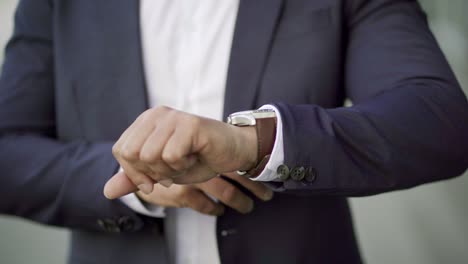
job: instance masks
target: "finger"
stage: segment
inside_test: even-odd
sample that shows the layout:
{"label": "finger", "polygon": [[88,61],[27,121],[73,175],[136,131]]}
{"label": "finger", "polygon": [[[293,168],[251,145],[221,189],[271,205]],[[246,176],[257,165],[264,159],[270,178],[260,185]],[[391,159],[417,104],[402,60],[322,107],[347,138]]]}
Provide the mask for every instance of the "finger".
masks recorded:
{"label": "finger", "polygon": [[153,116],[150,114],[143,114],[139,117],[139,121],[134,124],[132,129],[128,133],[127,137],[123,140],[121,148],[121,155],[125,160],[132,161],[139,161],[142,148],[144,144],[147,139],[155,129],[156,120],[152,120]]}
{"label": "finger", "polygon": [[176,177],[182,173],[174,170],[166,164],[161,160],[155,165],[149,164],[148,163],[146,167],[150,169],[150,175],[152,175],[152,178],[159,178],[158,183],[166,187],[170,187],[173,183],[173,178]]}
{"label": "finger", "polygon": [[190,208],[203,214],[218,216],[222,215],[224,212],[224,205],[217,203],[203,193],[196,189],[193,188],[186,192],[183,198],[183,204]]}
{"label": "finger", "polygon": [[161,163],[162,161],[161,155],[165,145],[168,140],[174,132],[174,126],[169,123],[162,120],[156,127],[151,134],[149,134],[141,148],[140,159],[146,163],[150,164]]}
{"label": "finger", "polygon": [[165,183],[167,179],[171,179],[166,176],[162,176],[161,173],[157,173],[153,167],[141,161],[131,162],[119,157],[118,160],[124,170],[132,181],[136,181],[145,183],[148,181],[144,179],[149,178],[152,183],[163,181],[163,186],[169,186],[170,184]]}
{"label": "finger", "polygon": [[207,182],[195,185],[206,193],[216,198],[223,203],[228,206],[236,210],[241,213],[245,214],[251,212],[254,208],[254,204],[253,200],[246,195],[232,184],[221,178],[217,177]]}
{"label": "finger", "polygon": [[130,193],[134,192],[139,189],[134,185],[123,171],[121,171],[116,174],[110,179],[108,181],[105,185],[103,191],[106,198],[111,199],[115,199]]}
{"label": "finger", "polygon": [[178,177],[176,177],[172,178],[175,184],[192,184],[204,182],[209,180],[217,176],[218,174],[212,170],[205,164],[200,163],[196,163],[195,165],[190,168],[184,173]]}
{"label": "finger", "polygon": [[112,151],[115,157],[117,158],[121,156],[122,148],[122,146],[126,141],[128,137],[132,132],[136,125],[137,127],[142,120],[141,116],[145,114],[146,112],[142,114],[122,133],[122,134],[115,144],[114,145],[112,149]]}
{"label": "finger", "polygon": [[166,142],[173,132],[174,130],[173,126],[162,124],[164,123],[168,124],[167,122],[161,121],[161,124],[155,128],[145,141],[141,149],[140,156],[140,160],[146,164],[152,172],[152,175],[157,175],[156,177],[160,178],[159,183],[166,187],[171,186],[172,182],[171,178],[177,174],[177,172],[163,161],[161,157],[161,153],[163,149]]}
{"label": "finger", "polygon": [[244,176],[239,175],[236,173],[227,173],[222,175],[224,175],[224,176],[234,180],[239,183],[255,195],[255,196],[264,201],[268,201],[272,199],[274,194],[272,190],[263,184],[263,183],[251,180]]}
{"label": "finger", "polygon": [[128,162],[124,161],[119,161],[119,162],[128,178],[134,185],[135,186],[144,193],[148,194],[152,192],[154,185],[159,179],[153,179],[149,176],[136,169],[133,168]]}
{"label": "finger", "polygon": [[177,176],[178,175],[182,173],[174,170],[169,166],[161,160],[154,164],[146,164],[145,168],[146,167],[150,171],[147,173],[149,173],[155,177],[161,179],[170,179]]}
{"label": "finger", "polygon": [[165,207],[180,207],[180,200],[178,195],[183,192],[183,189],[189,186],[177,185],[173,185],[167,188],[156,183],[153,190],[150,194],[145,194],[139,191],[136,194],[139,198],[148,203],[157,205]]}
{"label": "finger", "polygon": [[179,127],[174,132],[170,137],[167,142],[162,152],[162,158],[169,166],[175,170],[180,171],[184,171],[188,169],[194,165],[197,161],[197,157],[195,155],[191,155],[192,145],[192,133],[191,128]]}

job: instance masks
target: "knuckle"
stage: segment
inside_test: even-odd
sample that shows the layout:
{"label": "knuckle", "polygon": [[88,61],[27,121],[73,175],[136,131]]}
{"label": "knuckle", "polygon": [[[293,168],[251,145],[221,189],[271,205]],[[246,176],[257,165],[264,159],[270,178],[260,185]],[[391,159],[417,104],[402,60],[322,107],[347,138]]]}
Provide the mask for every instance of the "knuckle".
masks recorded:
{"label": "knuckle", "polygon": [[124,159],[134,161],[134,160],[138,160],[139,156],[139,152],[138,150],[131,147],[125,147],[127,148],[123,149],[121,154]]}
{"label": "knuckle", "polygon": [[116,157],[120,156],[120,149],[118,145],[116,144],[114,144],[112,148],[112,153],[114,157]]}
{"label": "knuckle", "polygon": [[147,151],[145,152],[141,152],[139,156],[139,159],[144,162],[146,163],[150,163],[154,161],[155,161],[156,157],[153,153]]}
{"label": "knuckle", "polygon": [[182,155],[181,155],[175,151],[165,151],[164,153],[163,151],[162,158],[163,160],[168,163],[175,163],[179,161],[182,157]]}

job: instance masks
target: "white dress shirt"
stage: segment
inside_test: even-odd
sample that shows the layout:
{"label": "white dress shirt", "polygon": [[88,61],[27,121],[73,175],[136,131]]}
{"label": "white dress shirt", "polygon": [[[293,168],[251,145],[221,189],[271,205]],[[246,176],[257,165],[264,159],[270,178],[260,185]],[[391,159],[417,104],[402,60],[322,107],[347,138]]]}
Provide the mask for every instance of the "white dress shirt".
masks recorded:
{"label": "white dress shirt", "polygon": [[[231,47],[239,2],[239,0],[140,0],[140,22],[142,42],[143,59],[147,88],[147,93],[150,107],[163,105],[194,114],[215,119],[221,120],[223,111],[225,87]],[[172,263],[180,264],[210,264],[220,263],[216,238],[216,217],[201,214],[189,208],[164,208],[154,205],[143,205],[134,193],[120,198],[126,205],[139,213],[154,217],[165,217],[166,233]],[[278,111],[272,106],[266,105],[276,111],[278,120],[277,135],[271,158],[265,169],[255,180],[264,181],[276,181],[276,169],[283,161],[282,122]]]}

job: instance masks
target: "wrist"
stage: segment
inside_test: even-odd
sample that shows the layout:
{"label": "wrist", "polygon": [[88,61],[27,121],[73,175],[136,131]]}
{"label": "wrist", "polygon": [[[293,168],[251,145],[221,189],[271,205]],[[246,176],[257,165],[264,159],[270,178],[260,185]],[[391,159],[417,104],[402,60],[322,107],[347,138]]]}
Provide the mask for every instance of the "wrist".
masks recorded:
{"label": "wrist", "polygon": [[239,170],[243,170],[247,171],[255,167],[258,161],[258,137],[257,132],[255,127],[249,126],[239,127],[238,128],[241,133],[242,136],[241,139],[237,145],[243,154],[243,158]]}
{"label": "wrist", "polygon": [[[271,109],[262,109],[258,110],[254,110],[238,112],[229,115],[227,122],[232,125],[243,128],[244,140],[236,145],[244,152],[236,152],[245,154],[245,155],[245,159],[240,159],[243,161],[239,167],[238,174],[242,175],[246,174],[250,177],[256,177],[265,167],[268,162],[269,158],[274,146],[276,135],[276,112]],[[244,157],[244,156],[236,156],[239,157]]]}

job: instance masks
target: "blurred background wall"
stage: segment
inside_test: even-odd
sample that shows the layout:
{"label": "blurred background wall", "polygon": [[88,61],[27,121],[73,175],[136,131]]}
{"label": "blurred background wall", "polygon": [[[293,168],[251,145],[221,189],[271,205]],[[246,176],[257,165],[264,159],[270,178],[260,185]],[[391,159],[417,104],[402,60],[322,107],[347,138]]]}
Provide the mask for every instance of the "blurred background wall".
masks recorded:
{"label": "blurred background wall", "polygon": [[[353,199],[351,201],[362,252],[367,263],[393,264],[398,263],[425,264],[436,264],[445,263],[456,264],[468,263],[468,180],[466,176],[440,183],[427,185],[409,191],[397,192],[370,197]],[[64,263],[68,244],[68,231],[60,229],[41,226],[27,221],[5,216],[0,216],[0,264],[42,263],[55,264]],[[465,14],[468,10],[468,0],[452,0],[448,1],[432,0],[420,0],[429,15],[431,26],[465,90],[468,94],[468,18]],[[11,32],[13,13],[17,0],[0,0],[0,50],[2,50]],[[4,54],[0,54],[1,61]]]}

